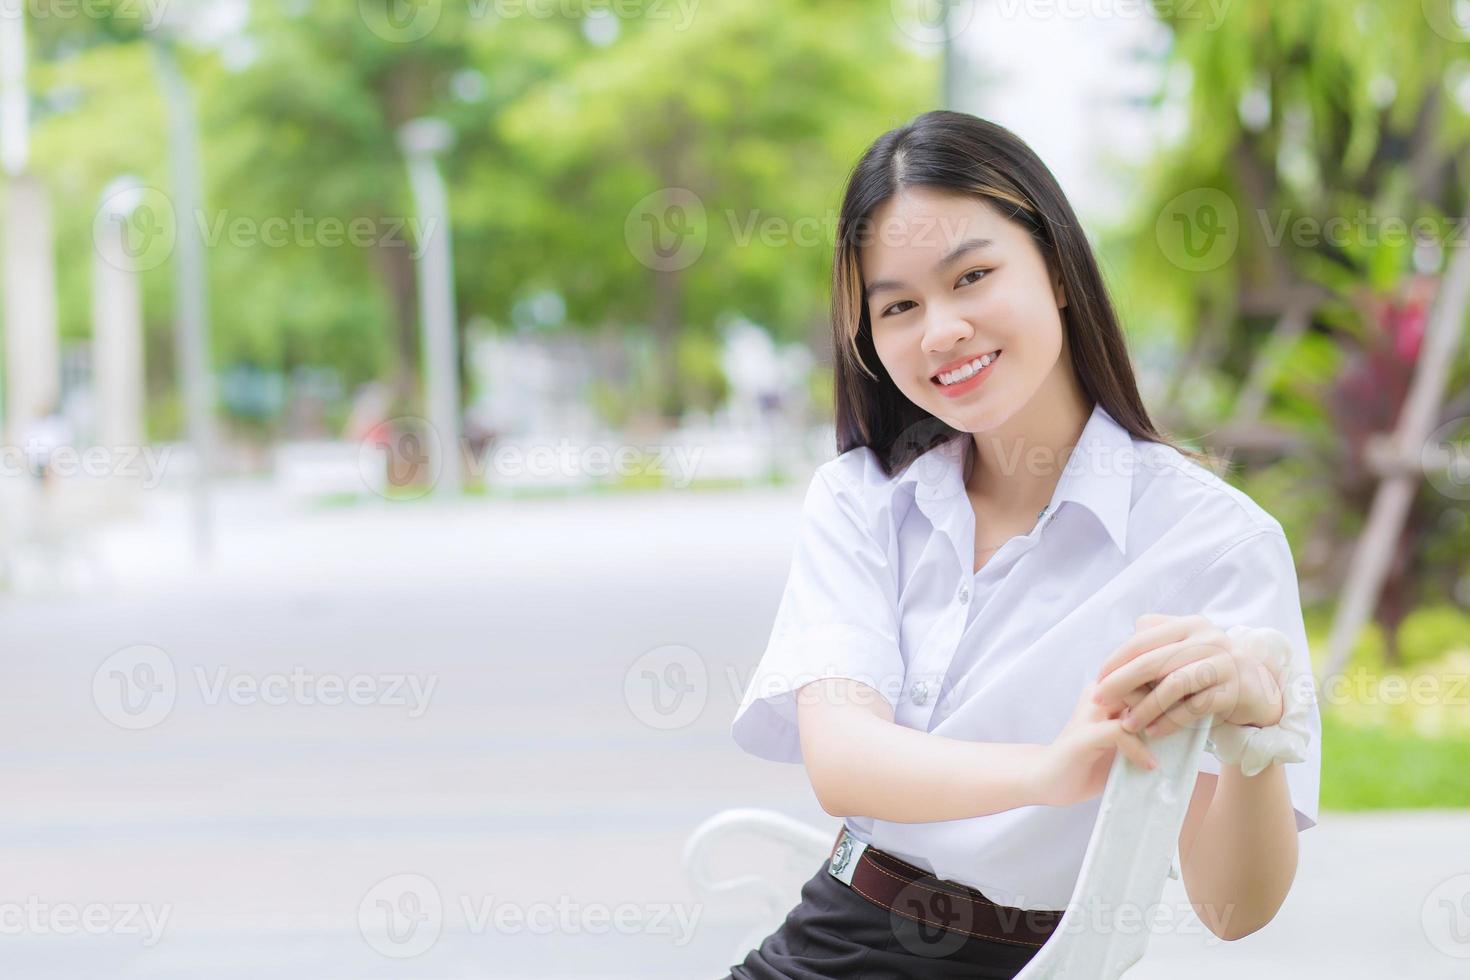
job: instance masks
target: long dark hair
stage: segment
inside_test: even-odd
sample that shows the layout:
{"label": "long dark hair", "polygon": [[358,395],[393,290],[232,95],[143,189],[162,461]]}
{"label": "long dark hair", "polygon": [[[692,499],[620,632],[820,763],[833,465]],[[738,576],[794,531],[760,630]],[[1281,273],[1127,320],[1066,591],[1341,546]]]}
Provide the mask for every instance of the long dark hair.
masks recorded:
{"label": "long dark hair", "polygon": [[1171,447],[1217,472],[1220,460],[1177,444],[1154,426],[1142,402],[1122,334],[1093,252],[1073,211],[1050,170],[1022,140],[1003,127],[963,112],[929,111],[879,137],[862,156],[849,177],[838,221],[833,269],[831,309],[835,366],[835,427],[839,454],[859,446],[870,446],[890,477],[926,450],[961,433],[906,398],[889,376],[875,353],[860,264],[860,248],[874,211],[905,186],[921,186],[978,196],[1030,233],[1053,275],[1059,275],[1067,303],[1060,311],[1078,382],[1086,394],[1135,437]]}

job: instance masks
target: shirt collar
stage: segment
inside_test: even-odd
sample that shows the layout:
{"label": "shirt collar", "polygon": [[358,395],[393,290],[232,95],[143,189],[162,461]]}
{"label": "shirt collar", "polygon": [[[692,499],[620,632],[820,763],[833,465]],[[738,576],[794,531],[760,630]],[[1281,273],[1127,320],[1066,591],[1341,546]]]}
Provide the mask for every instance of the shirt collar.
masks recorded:
{"label": "shirt collar", "polygon": [[[1132,436],[1097,402],[1065,466],[1044,513],[1056,513],[1063,503],[1071,500],[1092,512],[1104,527],[1118,550],[1125,553],[1132,494],[1132,475],[1137,462]],[[939,444],[920,455],[895,479],[898,486],[912,484],[919,507],[937,525],[944,504],[966,501],[963,474],[964,457],[972,440],[964,433]]]}

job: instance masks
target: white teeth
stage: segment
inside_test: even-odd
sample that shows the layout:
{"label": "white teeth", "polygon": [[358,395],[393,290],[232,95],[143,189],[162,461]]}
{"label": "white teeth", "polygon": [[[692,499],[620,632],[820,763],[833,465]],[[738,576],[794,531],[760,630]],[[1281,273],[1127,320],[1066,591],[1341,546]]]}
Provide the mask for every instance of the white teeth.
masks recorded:
{"label": "white teeth", "polygon": [[942,384],[947,385],[955,384],[972,376],[990,363],[998,356],[998,352],[982,356],[961,367],[950,372],[943,373],[937,376]]}

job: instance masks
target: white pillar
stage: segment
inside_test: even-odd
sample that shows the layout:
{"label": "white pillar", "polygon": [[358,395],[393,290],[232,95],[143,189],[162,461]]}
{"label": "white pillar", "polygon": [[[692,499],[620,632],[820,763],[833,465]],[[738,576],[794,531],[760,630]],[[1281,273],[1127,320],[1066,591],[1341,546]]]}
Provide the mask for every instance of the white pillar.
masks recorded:
{"label": "white pillar", "polygon": [[59,391],[59,365],[53,241],[50,209],[43,184],[32,175],[12,175],[8,182],[4,236],[4,313],[6,368],[6,431],[8,442],[19,445],[31,420],[56,410]]}
{"label": "white pillar", "polygon": [[[98,223],[95,228],[92,283],[93,375],[97,417],[96,442],[116,454],[119,450],[141,448],[144,438],[144,375],[141,289],[135,261],[130,258],[125,247],[126,224],[143,193],[134,180],[122,179],[111,183],[103,192]],[[117,486],[120,497],[113,500],[127,508],[135,502],[136,486]]]}

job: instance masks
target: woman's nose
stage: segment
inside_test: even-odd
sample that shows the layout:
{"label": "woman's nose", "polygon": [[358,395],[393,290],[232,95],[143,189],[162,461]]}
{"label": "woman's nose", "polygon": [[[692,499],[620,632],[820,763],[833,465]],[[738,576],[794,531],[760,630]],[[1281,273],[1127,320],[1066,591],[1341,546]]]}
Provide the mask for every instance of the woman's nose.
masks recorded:
{"label": "woman's nose", "polygon": [[924,349],[929,352],[941,352],[947,350],[972,335],[973,331],[967,320],[955,313],[939,314],[926,326],[924,337]]}

